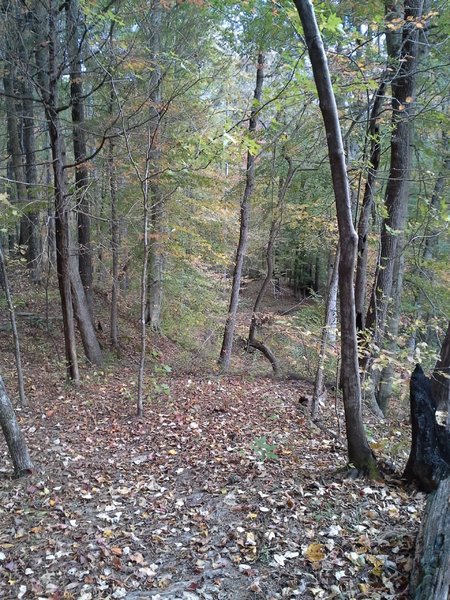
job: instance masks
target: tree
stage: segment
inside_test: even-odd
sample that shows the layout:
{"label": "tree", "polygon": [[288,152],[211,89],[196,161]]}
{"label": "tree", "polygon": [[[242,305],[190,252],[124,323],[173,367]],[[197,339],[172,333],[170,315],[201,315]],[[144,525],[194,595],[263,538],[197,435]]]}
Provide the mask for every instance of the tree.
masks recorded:
{"label": "tree", "polygon": [[[380,256],[366,321],[366,327],[372,331],[373,341],[376,347],[380,347],[384,337],[388,315],[388,311],[393,294],[394,272],[400,268],[399,262],[402,250],[401,237],[407,218],[412,146],[413,125],[419,32],[422,25],[423,0],[405,0],[403,13],[401,35],[396,31],[395,25],[387,37],[387,46],[390,68],[395,70],[391,84],[392,90],[392,125],[389,176],[386,188],[385,203],[387,216],[382,223]],[[400,7],[396,4],[386,4],[389,19],[398,18]],[[398,285],[396,291],[397,297],[401,296],[401,289]],[[386,410],[386,394],[384,394],[383,406]]]}
{"label": "tree", "polygon": [[72,125],[72,135],[74,162],[76,163],[75,172],[75,178],[78,249],[78,268],[91,318],[94,319],[93,280],[91,238],[88,165],[86,161],[87,151],[85,130],[82,58],[83,41],[86,37],[80,26],[82,16],[77,0],[69,0],[65,3],[66,15],[66,25],[68,56],[68,64],[70,75],[70,90]]}
{"label": "tree", "polygon": [[102,365],[102,354],[91,318],[85,293],[78,269],[71,252],[70,225],[69,221],[71,209],[69,199],[65,159],[65,144],[64,131],[61,123],[58,86],[61,73],[60,61],[65,59],[59,53],[61,48],[58,36],[59,9],[53,1],[47,9],[37,2],[33,17],[35,41],[35,57],[40,96],[43,104],[48,127],[52,157],[54,188],[55,216],[55,233],[57,256],[57,273],[62,306],[67,372],[68,377],[76,383],[79,379],[79,375],[74,322],[75,315],[86,355],[91,364]]}
{"label": "tree", "polygon": [[327,142],[337,215],[340,247],[339,272],[340,311],[341,317],[341,378],[346,421],[348,452],[349,461],[360,471],[373,475],[377,474],[376,462],[367,441],[362,419],[361,404],[361,393],[359,376],[353,277],[356,256],[357,236],[352,222],[350,193],[343,144],[336,103],[324,48],[311,0],[294,0],[301,21],[319,98],[320,107],[327,136]]}
{"label": "tree", "polygon": [[[250,201],[254,190],[255,182],[256,158],[253,151],[249,149],[247,153],[246,174],[246,181],[240,207],[240,230],[233,274],[232,285],[229,307],[224,330],[222,345],[218,362],[223,371],[227,371],[230,365],[236,319],[243,266],[248,239]],[[264,76],[264,54],[259,51],[256,68],[256,83],[253,96],[254,100],[250,114],[248,131],[251,136],[256,130],[261,101]]]}
{"label": "tree", "polygon": [[14,467],[15,476],[20,477],[32,473],[33,467],[26,443],[18,425],[14,410],[5,388],[2,378],[0,376],[0,422],[8,447]]}

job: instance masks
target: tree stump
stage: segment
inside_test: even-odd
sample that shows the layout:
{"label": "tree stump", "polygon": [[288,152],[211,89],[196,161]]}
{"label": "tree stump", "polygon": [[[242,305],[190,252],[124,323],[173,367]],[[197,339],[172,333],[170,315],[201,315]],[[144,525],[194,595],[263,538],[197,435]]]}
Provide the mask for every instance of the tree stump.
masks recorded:
{"label": "tree stump", "polygon": [[435,417],[436,407],[431,391],[431,380],[426,377],[420,365],[416,365],[411,377],[410,388],[410,396],[412,435],[412,442],[410,455],[404,473],[405,480],[415,483],[420,490],[428,493],[437,489],[439,482],[450,475],[450,433],[442,426],[438,424]]}
{"label": "tree stump", "polygon": [[415,557],[410,582],[410,597],[414,600],[448,600],[450,596],[450,477],[440,482],[437,491],[430,495],[425,508],[424,515],[417,540]]}

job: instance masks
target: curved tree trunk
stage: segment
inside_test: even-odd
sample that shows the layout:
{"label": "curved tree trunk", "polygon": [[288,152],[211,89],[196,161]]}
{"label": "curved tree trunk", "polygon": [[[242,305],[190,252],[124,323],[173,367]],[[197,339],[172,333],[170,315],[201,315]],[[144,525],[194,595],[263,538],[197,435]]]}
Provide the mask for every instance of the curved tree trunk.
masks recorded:
{"label": "curved tree trunk", "polygon": [[378,474],[376,462],[367,440],[362,420],[360,380],[359,376],[353,277],[356,255],[357,237],[352,220],[350,190],[347,176],[345,156],[336,103],[324,49],[311,0],[294,0],[302,23],[310,58],[326,133],[332,179],[335,198],[341,252],[339,263],[339,282],[341,325],[341,378],[346,421],[348,452],[349,461],[360,471],[374,475]]}
{"label": "curved tree trunk", "polygon": [[[247,161],[246,182],[240,208],[240,232],[236,255],[231,294],[228,313],[225,325],[222,345],[218,362],[224,372],[228,371],[230,365],[236,319],[244,258],[247,246],[250,209],[250,200],[253,194],[255,183],[255,157],[249,150],[247,153]],[[257,114],[261,100],[264,77],[264,54],[260,52],[258,55],[258,61],[256,71],[256,84],[254,92],[254,103],[251,112],[249,122],[249,131],[250,135],[256,131],[257,121]]]}
{"label": "curved tree trunk", "polygon": [[5,388],[2,378],[0,376],[0,424],[2,428],[12,460],[16,477],[20,477],[32,473],[33,467],[26,443],[18,425],[14,410]]}

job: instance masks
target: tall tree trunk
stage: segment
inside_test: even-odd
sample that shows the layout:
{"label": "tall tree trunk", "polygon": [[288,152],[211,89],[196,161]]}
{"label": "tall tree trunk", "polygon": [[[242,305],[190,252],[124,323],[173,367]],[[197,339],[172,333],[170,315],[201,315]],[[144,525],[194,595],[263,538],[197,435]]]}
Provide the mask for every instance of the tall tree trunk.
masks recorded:
{"label": "tall tree trunk", "polygon": [[24,407],[28,405],[24,387],[24,382],[21,357],[20,344],[16,321],[14,306],[11,295],[3,252],[3,251],[0,245],[0,281],[5,290],[5,294],[9,311],[14,343],[15,357],[18,385],[20,406]]}
{"label": "tall tree trunk", "polygon": [[60,294],[63,323],[67,377],[75,383],[79,383],[79,376],[70,275],[69,236],[69,212],[65,176],[63,168],[65,156],[63,135],[59,119],[57,96],[56,33],[57,7],[52,3],[47,10],[38,0],[35,4],[34,20],[35,34],[35,57],[41,92],[48,127],[52,158],[55,211],[54,215],[57,273]]}
{"label": "tall tree trunk", "polygon": [[353,275],[356,257],[357,235],[352,222],[350,190],[347,176],[345,156],[336,103],[325,53],[311,0],[294,0],[301,20],[310,58],[326,133],[332,179],[336,206],[341,253],[339,263],[339,283],[341,326],[341,377],[346,424],[349,461],[360,471],[374,475],[378,473],[376,462],[367,441],[362,419],[360,382],[358,364],[358,351],[355,318],[355,303],[353,281]]}
{"label": "tall tree trunk", "polygon": [[87,155],[84,119],[83,88],[83,80],[80,39],[81,35],[80,28],[81,15],[78,0],[68,0],[65,5],[66,9],[67,37],[68,56],[70,76],[70,93],[72,109],[72,131],[74,158],[77,164],[75,171],[76,206],[79,255],[78,260],[78,268],[85,294],[91,318],[94,322],[93,277],[91,238],[90,211],[89,192],[88,194],[89,178],[87,164],[85,160]]}
{"label": "tall tree trunk", "polygon": [[392,82],[392,124],[390,170],[388,183],[386,188],[385,203],[388,215],[382,223],[380,257],[365,326],[372,330],[375,344],[380,347],[385,329],[389,303],[392,296],[393,272],[399,236],[404,229],[407,213],[411,157],[411,146],[413,126],[415,86],[417,63],[419,30],[416,26],[417,19],[422,15],[423,0],[404,0],[404,21],[400,51],[397,53],[397,41],[388,44],[389,57],[392,64],[395,64],[396,74]]}
{"label": "tall tree trunk", "polygon": [[69,219],[70,211],[64,167],[65,157],[65,149],[63,133],[59,117],[58,98],[57,37],[58,7],[52,3],[47,13],[37,2],[36,17],[36,61],[40,78],[40,86],[48,126],[53,165],[55,206],[55,232],[57,256],[57,269],[62,308],[68,378],[76,382],[79,380],[75,333],[73,317],[76,317],[86,356],[92,364],[102,365],[102,354],[90,316],[86,298],[77,267],[76,258],[70,254],[70,232]]}
{"label": "tall tree trunk", "polygon": [[338,280],[338,269],[340,250],[339,245],[336,252],[330,280],[327,292],[327,298],[325,314],[325,323],[323,328],[317,368],[316,373],[314,388],[311,405],[311,415],[313,419],[317,418],[320,400],[325,397],[325,387],[324,368],[325,358],[329,337],[330,329],[334,326],[336,302],[339,281]]}
{"label": "tall tree trunk", "polygon": [[148,272],[146,320],[152,330],[157,332],[161,331],[161,323],[163,296],[164,254],[164,239],[165,233],[164,222],[165,202],[164,193],[161,186],[159,173],[161,157],[160,136],[162,91],[161,86],[161,39],[162,11],[161,0],[153,0],[150,16],[151,38],[151,51],[152,73],[150,79],[150,100],[152,105],[151,134],[150,140],[151,146],[150,158],[151,164],[150,197],[151,204],[150,209],[150,239]]}
{"label": "tall tree trunk", "polygon": [[[248,239],[249,218],[250,212],[250,201],[253,194],[255,183],[256,158],[249,150],[247,156],[246,183],[240,207],[240,232],[235,261],[235,265],[233,275],[231,294],[228,313],[225,325],[222,345],[218,362],[224,372],[228,370],[230,365],[237,311],[239,302],[239,294],[241,282],[243,265]],[[257,115],[261,101],[264,76],[264,55],[261,51],[258,55],[256,70],[256,83],[253,97],[254,101],[250,115],[249,124],[249,132],[251,136],[256,131],[257,125]]]}
{"label": "tall tree trunk", "polygon": [[33,467],[26,443],[18,425],[14,410],[5,388],[2,378],[0,376],[0,422],[7,444],[14,467],[15,477],[20,477],[32,473]]}
{"label": "tall tree trunk", "polygon": [[370,149],[367,179],[365,184],[363,200],[358,225],[358,247],[355,286],[356,324],[358,329],[364,329],[365,325],[365,310],[366,288],[368,257],[368,246],[369,224],[374,202],[376,179],[380,161],[381,152],[379,119],[385,97],[385,90],[386,84],[383,80],[375,94],[373,106],[371,111],[367,136],[370,140]]}

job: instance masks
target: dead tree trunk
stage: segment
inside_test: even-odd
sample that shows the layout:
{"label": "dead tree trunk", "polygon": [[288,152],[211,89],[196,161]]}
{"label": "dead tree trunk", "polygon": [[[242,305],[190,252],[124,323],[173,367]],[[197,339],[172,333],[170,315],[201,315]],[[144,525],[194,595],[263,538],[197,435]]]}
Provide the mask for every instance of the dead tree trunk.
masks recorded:
{"label": "dead tree trunk", "polygon": [[4,434],[14,467],[15,476],[20,477],[32,473],[33,467],[26,443],[18,425],[14,410],[5,388],[2,378],[0,376],[0,424]]}
{"label": "dead tree trunk", "polygon": [[415,558],[410,581],[410,597],[415,600],[448,600],[450,594],[450,477],[440,482],[438,489],[428,499],[417,540]]}
{"label": "dead tree trunk", "polygon": [[412,443],[410,455],[403,476],[410,482],[414,482],[420,490],[427,492],[434,491],[438,486],[440,481],[450,475],[450,432],[436,422],[435,413],[436,408],[431,391],[431,380],[425,376],[421,367],[418,363],[411,376],[410,389],[411,422],[412,426]]}

